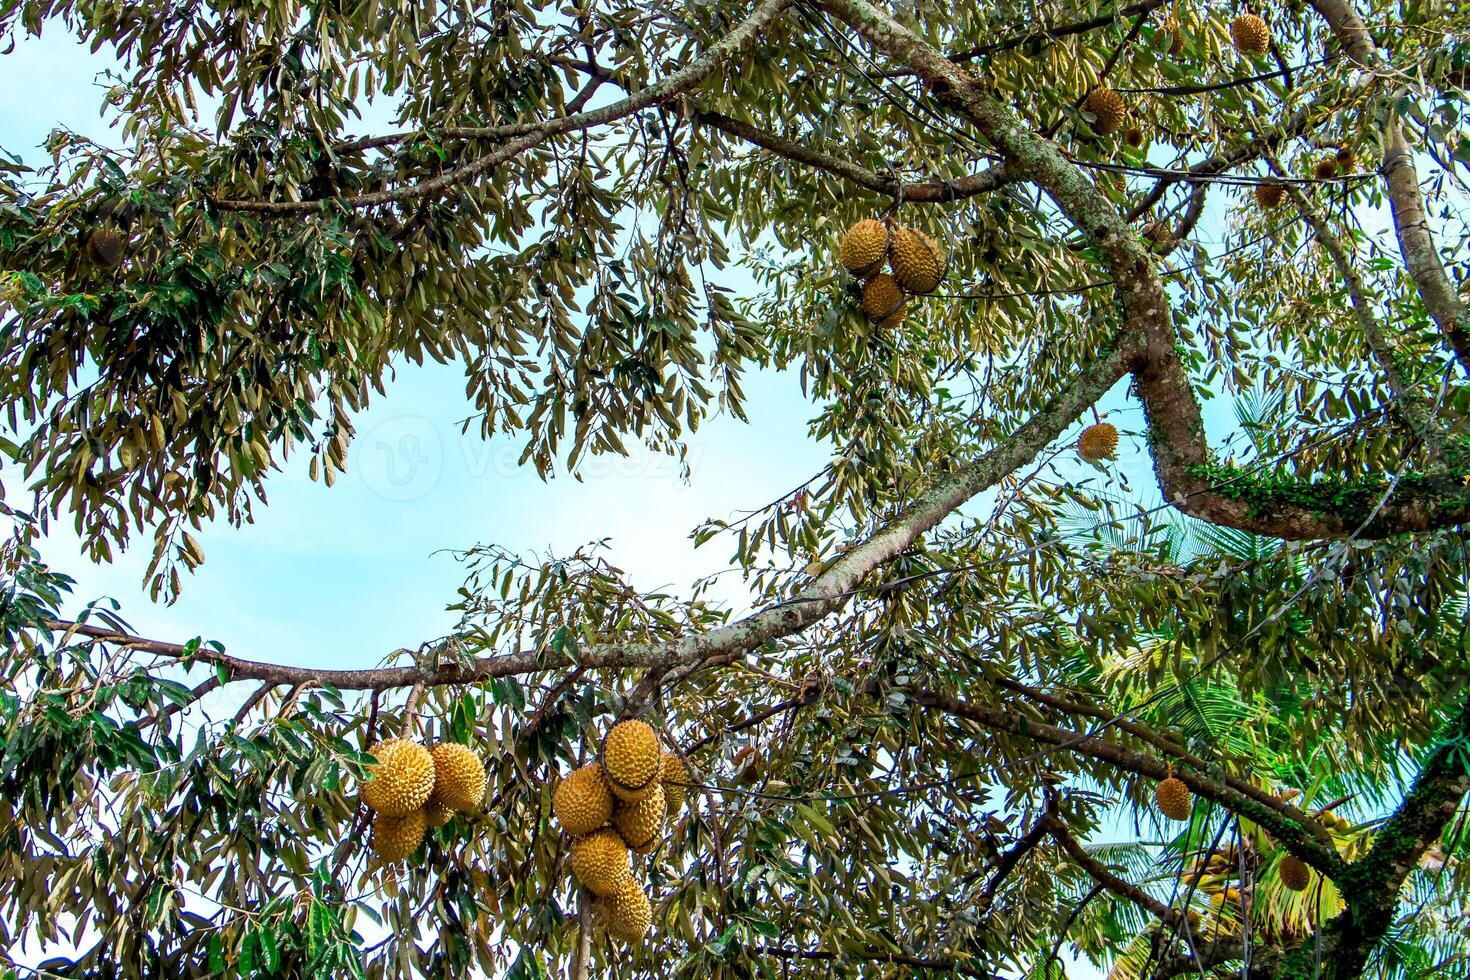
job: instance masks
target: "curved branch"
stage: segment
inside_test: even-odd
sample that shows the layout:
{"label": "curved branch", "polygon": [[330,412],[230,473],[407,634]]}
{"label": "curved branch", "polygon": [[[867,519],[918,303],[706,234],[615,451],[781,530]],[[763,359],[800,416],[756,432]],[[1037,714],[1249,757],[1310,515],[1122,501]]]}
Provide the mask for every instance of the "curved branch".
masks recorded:
{"label": "curved branch", "polygon": [[1049,814],[1042,817],[1038,823],[1057,843],[1064,853],[1098,883],[1110,891],[1132,902],[1167,924],[1182,931],[1189,928],[1186,915],[1178,909],[1170,907],[1154,898],[1141,888],[1112,873],[1099,861],[1091,856],[1071,834],[1063,823],[1055,817]]}
{"label": "curved branch", "polygon": [[[1010,439],[926,490],[863,543],[844,554],[792,598],[718,629],[662,642],[595,644],[582,648],[576,658],[549,650],[526,651],[432,665],[349,670],[312,668],[242,659],[206,648],[150,640],[109,629],[51,619],[42,624],[46,629],[67,629],[96,640],[129,644],[139,650],[173,659],[209,663],[226,668],[232,680],[259,680],[281,685],[329,686],[345,690],[383,690],[417,685],[438,686],[481,682],[498,676],[574,668],[597,669],[628,667],[665,670],[745,654],[773,641],[799,633],[847,604],[867,574],[901,553],[965,503],[1033,459],[1127,373],[1121,355],[1107,351],[1041,410],[1015,430]],[[457,650],[466,640],[453,636],[428,653],[427,660]]]}
{"label": "curved branch", "polygon": [[1144,0],[1079,22],[1031,31],[988,44],[974,47],[949,55],[951,61],[960,62],[983,57],[1020,47],[1033,42],[1054,40],[1110,26],[1118,20],[1139,15],[1145,15],[1162,6],[1168,0]]}
{"label": "curved branch", "polygon": [[1186,784],[1195,794],[1211,800],[1265,828],[1291,852],[1327,877],[1335,879],[1347,865],[1332,847],[1317,840],[1303,824],[1286,816],[1278,806],[1268,806],[1225,784],[1186,767],[1171,767],[1151,756],[1136,752],[1091,733],[1073,731],[1022,717],[1011,711],[966,701],[944,693],[925,689],[916,689],[912,692],[919,703],[976,723],[993,730],[1027,738],[1097,760],[1114,768],[1156,780],[1163,780],[1171,774]]}
{"label": "curved branch", "polygon": [[347,197],[302,201],[224,200],[214,202],[219,208],[278,216],[324,210],[330,208],[359,208],[409,201],[431,196],[472,180],[557,135],[607,124],[673,98],[694,88],[736,56],[755,45],[774,22],[796,0],[761,0],[749,16],[696,60],[637,93],[602,108],[571,113],[534,125],[522,136],[440,176],[402,188]]}
{"label": "curved branch", "polygon": [[698,111],[692,116],[695,120],[770,151],[782,157],[831,174],[856,185],[890,197],[901,197],[905,203],[943,203],[993,191],[1011,181],[1005,163],[1000,163],[982,172],[944,181],[934,180],[906,183],[820,152],[793,141],[769,134],[747,123],[716,112]]}

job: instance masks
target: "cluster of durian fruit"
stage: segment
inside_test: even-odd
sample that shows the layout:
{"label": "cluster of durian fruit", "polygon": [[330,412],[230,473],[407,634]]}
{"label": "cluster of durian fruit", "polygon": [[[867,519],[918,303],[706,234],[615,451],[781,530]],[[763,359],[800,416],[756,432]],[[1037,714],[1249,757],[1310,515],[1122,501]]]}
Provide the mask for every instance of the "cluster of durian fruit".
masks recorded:
{"label": "cluster of durian fruit", "polygon": [[860,306],[867,319],[885,328],[894,328],[902,324],[906,316],[909,296],[933,293],[943,279],[945,270],[945,255],[941,247],[923,231],[894,224],[889,216],[882,219],[861,219],[847,230],[839,244],[839,257],[843,266],[860,281]]}
{"label": "cluster of durian fruit", "polygon": [[[1093,117],[1092,128],[1100,136],[1110,136],[1119,131],[1127,120],[1128,106],[1122,95],[1108,86],[1100,85],[1090,90],[1082,106]],[[1257,14],[1246,12],[1233,19],[1229,29],[1232,45],[1241,55],[1252,58],[1261,58],[1271,50],[1271,35],[1269,25]],[[1160,27],[1161,34],[1168,38],[1168,53],[1175,57],[1183,51],[1184,41],[1182,26],[1176,18],[1168,17]],[[1142,131],[1131,126],[1125,133],[1125,139],[1132,146],[1141,146],[1144,138]]]}
{"label": "cluster of durian fruit", "polygon": [[572,837],[569,861],[572,873],[580,885],[596,897],[592,916],[615,938],[631,944],[640,941],[652,923],[650,900],[632,871],[630,855],[645,856],[657,849],[666,829],[685,804],[688,773],[679,755],[661,750],[657,732],[645,722],[631,718],[614,724],[603,738],[598,759],[573,771],[558,783],[553,793],[552,811],[565,833]]}
{"label": "cluster of durian fruit", "polygon": [[442,742],[430,749],[407,738],[394,738],[375,744],[369,752],[378,761],[366,768],[369,778],[359,785],[360,798],[374,813],[370,846],[384,863],[394,863],[410,857],[419,847],[429,829],[443,827],[457,814],[477,810],[485,799],[486,773],[482,762],[470,748],[460,743]]}

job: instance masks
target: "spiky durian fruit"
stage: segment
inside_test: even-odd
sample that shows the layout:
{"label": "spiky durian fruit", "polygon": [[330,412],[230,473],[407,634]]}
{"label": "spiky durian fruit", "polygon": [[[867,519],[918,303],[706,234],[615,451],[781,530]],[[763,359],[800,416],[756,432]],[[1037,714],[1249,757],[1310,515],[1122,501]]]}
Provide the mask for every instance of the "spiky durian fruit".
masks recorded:
{"label": "spiky durian fruit", "polygon": [[1099,422],[1088,427],[1080,434],[1077,445],[1077,452],[1086,460],[1094,462],[1112,458],[1118,446],[1118,431],[1112,424],[1104,422]]}
{"label": "spiky durian fruit", "polygon": [[1124,139],[1128,146],[1135,148],[1141,148],[1145,140],[1145,136],[1142,130],[1135,126],[1130,126],[1125,132]]}
{"label": "spiky durian fruit", "polygon": [[687,788],[690,781],[688,771],[680,757],[675,752],[664,752],[662,761],[661,780],[666,802],[668,819],[672,820],[683,807],[687,798]]}
{"label": "spiky durian fruit", "polygon": [[118,229],[110,225],[104,225],[94,229],[88,236],[86,242],[86,249],[89,259],[98,266],[109,269],[117,267],[123,259],[127,243],[127,237]]}
{"label": "spiky durian fruit", "polygon": [[1230,34],[1233,45],[1239,53],[1253,57],[1262,56],[1269,51],[1271,39],[1269,28],[1265,21],[1256,14],[1247,13],[1237,16],[1230,24]]}
{"label": "spiky durian fruit", "polygon": [[1349,172],[1353,170],[1356,165],[1356,153],[1354,149],[1350,147],[1345,146],[1339,148],[1335,155],[1335,160],[1340,170],[1344,172]]}
{"label": "spiky durian fruit", "polygon": [[431,799],[457,812],[468,812],[479,808],[485,796],[486,773],[483,765],[473,751],[463,744],[448,742],[436,745],[431,753],[435,768],[435,782]]}
{"label": "spiky durian fruit", "polygon": [[1107,136],[1116,132],[1126,117],[1126,106],[1122,97],[1116,92],[1104,86],[1097,86],[1090,91],[1085,100],[1084,108],[1095,117],[1092,127],[1099,135]]}
{"label": "spiky durian fruit", "polygon": [[422,842],[426,833],[427,823],[425,812],[420,809],[401,816],[389,816],[379,813],[373,821],[371,847],[385,863],[394,863],[405,859],[415,852]]}
{"label": "spiky durian fruit", "polygon": [[436,829],[440,828],[448,824],[455,814],[453,809],[431,799],[423,810],[428,828]]}
{"label": "spiky durian fruit", "polygon": [[601,902],[601,916],[610,935],[629,944],[640,942],[651,924],[652,914],[650,902],[639,883],[630,876],[625,880]]}
{"label": "spiky durian fruit", "polygon": [[1285,187],[1279,180],[1268,179],[1256,185],[1254,192],[1254,199],[1261,208],[1269,210],[1278,207],[1284,199]]}
{"label": "spiky durian fruit", "polygon": [[421,809],[430,797],[435,785],[435,767],[433,758],[425,747],[405,739],[389,739],[374,746],[368,751],[379,761],[367,768],[369,779],[360,784],[360,794],[364,803],[382,816],[401,817]]}
{"label": "spiky durian fruit", "polygon": [[632,852],[637,855],[647,854],[655,848],[663,832],[667,811],[665,792],[661,783],[656,785],[653,791],[642,799],[633,803],[620,803],[613,813],[612,824]]}
{"label": "spiky durian fruit", "polygon": [[922,231],[901,227],[894,232],[890,250],[890,267],[894,277],[902,288],[914,294],[932,293],[938,286],[943,277],[944,254],[935,241]]}
{"label": "spiky durian fruit", "polygon": [[1177,821],[1188,821],[1192,813],[1192,796],[1187,786],[1175,777],[1170,776],[1158,784],[1156,791],[1156,802],[1161,813],[1167,818]]}
{"label": "spiky durian fruit", "polygon": [[872,277],[865,282],[862,289],[861,308],[867,318],[886,328],[896,327],[903,321],[906,311],[906,300],[898,280],[892,275],[882,273]]}
{"label": "spiky durian fruit", "polygon": [[1324,157],[1314,165],[1314,175],[1316,179],[1324,181],[1333,179],[1338,175],[1338,166],[1335,157]]}
{"label": "spiky durian fruit", "polygon": [[1142,235],[1154,251],[1164,251],[1174,244],[1175,239],[1172,230],[1165,222],[1155,220],[1147,223],[1142,230]]}
{"label": "spiky durian fruit", "polygon": [[1288,854],[1282,857],[1278,867],[1278,874],[1282,884],[1288,889],[1297,892],[1305,891],[1310,883],[1310,871],[1306,864],[1294,855]]}
{"label": "spiky durian fruit", "polygon": [[553,794],[552,806],[553,812],[566,832],[574,836],[586,835],[603,826],[610,819],[614,805],[612,795],[599,764],[591,763],[572,772],[558,784]]}
{"label": "spiky durian fruit", "polygon": [[844,235],[839,246],[840,260],[844,267],[856,275],[863,276],[877,269],[888,252],[891,234],[889,227],[881,221],[874,219],[862,219],[850,227]]}
{"label": "spiky durian fruit", "polygon": [[1177,56],[1182,52],[1184,45],[1184,38],[1181,24],[1177,18],[1171,16],[1165,19],[1160,27],[1160,32],[1168,37],[1169,41],[1167,51],[1170,56]]}
{"label": "spiky durian fruit", "polygon": [[602,743],[601,762],[609,787],[614,795],[625,801],[636,801],[651,793],[661,771],[662,755],[657,735],[651,726],[641,720],[629,719],[617,723],[607,733]]}
{"label": "spiky durian fruit", "polygon": [[603,896],[609,895],[631,876],[628,847],[614,830],[605,828],[578,839],[572,845],[569,858],[571,870],[581,885],[596,895]]}

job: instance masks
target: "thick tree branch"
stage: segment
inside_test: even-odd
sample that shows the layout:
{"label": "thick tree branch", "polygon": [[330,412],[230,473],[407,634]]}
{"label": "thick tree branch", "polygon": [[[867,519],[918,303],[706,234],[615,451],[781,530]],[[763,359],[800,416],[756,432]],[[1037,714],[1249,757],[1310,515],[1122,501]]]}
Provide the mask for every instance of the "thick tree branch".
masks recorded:
{"label": "thick tree branch", "polygon": [[[1324,976],[1330,980],[1360,976],[1392,924],[1403,882],[1429,848],[1439,841],[1470,788],[1470,694],[1467,694],[1398,809],[1378,828],[1368,853],[1348,866],[1334,879],[1347,908],[1324,927],[1323,946]],[[1298,970],[1311,966],[1313,942],[1309,942],[1293,956]]]}
{"label": "thick tree branch", "polygon": [[[259,680],[287,686],[298,684],[360,690],[384,690],[421,684],[432,686],[474,683],[502,676],[552,670],[630,668],[667,670],[746,653],[768,643],[800,632],[847,605],[868,573],[900,554],[965,503],[1033,459],[1127,373],[1120,355],[1107,351],[1000,445],[923,492],[862,544],[846,552],[792,598],[718,629],[656,643],[601,643],[582,648],[575,659],[549,650],[516,652],[466,660],[456,658],[441,664],[353,670],[321,669],[247,660],[201,647],[192,651],[184,645],[146,639],[106,628],[55,620],[42,624],[47,629],[71,630],[95,640],[129,644],[141,651],[173,659],[224,666],[232,680]],[[453,652],[467,641],[453,636],[428,653],[427,662]]]}
{"label": "thick tree branch", "polygon": [[[1385,130],[1382,169],[1402,257],[1429,315],[1433,318],[1464,368],[1470,372],[1470,306],[1459,298],[1441,263],[1427,215],[1412,154],[1396,114],[1391,114]],[[1311,0],[1311,4],[1324,19],[1348,56],[1365,71],[1374,72],[1378,64],[1377,50],[1367,26],[1349,0]]]}

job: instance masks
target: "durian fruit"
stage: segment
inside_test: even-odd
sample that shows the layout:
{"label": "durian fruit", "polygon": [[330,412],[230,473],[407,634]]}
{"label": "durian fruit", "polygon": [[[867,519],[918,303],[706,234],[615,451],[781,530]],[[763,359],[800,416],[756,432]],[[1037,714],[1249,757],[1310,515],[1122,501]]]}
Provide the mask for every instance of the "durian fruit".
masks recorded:
{"label": "durian fruit", "polygon": [[1104,86],[1097,86],[1090,91],[1085,100],[1084,108],[1095,117],[1092,127],[1099,135],[1107,136],[1116,132],[1126,117],[1126,106],[1122,97],[1116,92]]}
{"label": "durian fruit", "polygon": [[1269,51],[1271,39],[1269,28],[1265,21],[1256,14],[1246,13],[1235,17],[1230,26],[1230,34],[1233,45],[1239,53],[1253,57],[1262,56]]}
{"label": "durian fruit", "polygon": [[111,269],[120,265],[125,253],[128,238],[120,230],[110,225],[104,225],[94,229],[88,236],[86,242],[87,255],[93,263],[103,268]]}
{"label": "durian fruit", "polygon": [[1077,445],[1077,451],[1083,459],[1094,462],[1113,458],[1118,445],[1118,431],[1112,424],[1104,422],[1099,422],[1088,427],[1080,434]]}
{"label": "durian fruit", "polygon": [[1150,245],[1154,251],[1164,251],[1174,244],[1175,239],[1171,228],[1164,222],[1156,220],[1147,223],[1142,230],[1142,236]]}
{"label": "durian fruit", "polygon": [[1335,160],[1340,171],[1345,172],[1350,172],[1356,167],[1356,152],[1350,147],[1345,146],[1339,148],[1335,155]]}
{"label": "durian fruit", "polygon": [[1310,871],[1306,864],[1294,855],[1288,854],[1281,858],[1278,868],[1278,874],[1281,882],[1287,889],[1297,892],[1305,891],[1310,883]]}
{"label": "durian fruit", "polygon": [[1279,180],[1269,179],[1257,184],[1254,190],[1254,199],[1261,208],[1268,210],[1276,208],[1282,203],[1285,193],[1285,187]]}
{"label": "durian fruit", "polygon": [[666,802],[668,819],[672,820],[684,806],[687,798],[689,774],[681,758],[675,752],[665,752],[663,756],[661,780]]}
{"label": "durian fruit", "polygon": [[635,803],[619,803],[613,814],[611,823],[628,847],[635,855],[644,855],[654,850],[663,833],[667,810],[665,792],[661,783],[655,786],[654,791]]}
{"label": "durian fruit", "polygon": [[901,287],[896,277],[882,272],[867,280],[862,287],[861,308],[869,320],[877,322],[881,327],[890,328],[895,327],[902,322],[906,314],[906,301]]}
{"label": "durian fruit", "polygon": [[431,799],[423,810],[428,828],[437,829],[448,824],[455,814],[453,809]]}
{"label": "durian fruit", "polygon": [[402,817],[421,809],[431,796],[435,783],[435,767],[433,758],[425,747],[405,739],[389,739],[374,746],[368,751],[379,761],[367,769],[370,778],[360,784],[360,795],[364,803],[383,816]]}
{"label": "durian fruit", "polygon": [[485,798],[486,776],[484,767],[471,748],[459,743],[447,742],[436,745],[431,753],[435,768],[435,782],[431,800],[457,812],[469,812],[479,808]]}
{"label": "durian fruit", "polygon": [[916,229],[900,227],[893,234],[890,251],[890,266],[894,277],[901,287],[911,293],[920,294],[932,293],[937,288],[943,277],[944,269],[944,255],[937,243],[925,233]]}
{"label": "durian fruit", "polygon": [[652,914],[650,902],[639,883],[630,876],[625,880],[601,902],[601,916],[610,935],[624,942],[632,944],[640,942],[651,924]]}
{"label": "durian fruit", "polygon": [[1127,145],[1134,148],[1138,148],[1142,147],[1145,141],[1145,136],[1142,130],[1135,126],[1131,126],[1125,131],[1124,138]]}
{"label": "durian fruit", "polygon": [[591,763],[576,770],[560,781],[553,793],[552,806],[554,814],[567,833],[576,836],[588,834],[604,825],[611,817],[614,805],[612,795],[599,764]]}
{"label": "durian fruit", "polygon": [[1324,181],[1333,179],[1337,176],[1338,170],[1337,161],[1335,157],[1324,157],[1314,165],[1314,175],[1316,179]]}
{"label": "durian fruit", "polygon": [[572,872],[583,887],[600,897],[612,894],[631,874],[628,847],[614,830],[606,828],[577,839],[572,845],[569,861]]}
{"label": "durian fruit", "polygon": [[1156,802],[1161,813],[1169,819],[1177,821],[1188,821],[1192,813],[1192,796],[1187,786],[1181,781],[1171,775],[1159,783],[1156,789]]}
{"label": "durian fruit", "polygon": [[641,720],[629,719],[617,723],[605,735],[602,746],[601,765],[612,793],[623,801],[636,802],[653,791],[662,767],[662,755],[657,735],[651,726]]}
{"label": "durian fruit", "polygon": [[851,272],[861,277],[877,269],[888,252],[891,235],[889,227],[881,221],[874,219],[862,219],[850,227],[841,240],[839,247],[840,262]]}
{"label": "durian fruit", "polygon": [[1169,56],[1177,56],[1183,51],[1184,41],[1182,27],[1177,18],[1171,16],[1165,19],[1160,28],[1161,32],[1169,37],[1169,44],[1167,49]]}
{"label": "durian fruit", "polygon": [[371,843],[372,848],[385,863],[395,863],[405,859],[414,853],[422,842],[426,833],[427,823],[425,812],[421,808],[402,816],[389,816],[379,813],[373,821]]}

